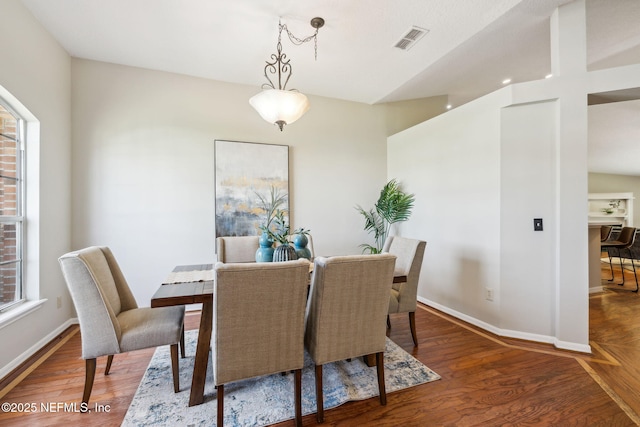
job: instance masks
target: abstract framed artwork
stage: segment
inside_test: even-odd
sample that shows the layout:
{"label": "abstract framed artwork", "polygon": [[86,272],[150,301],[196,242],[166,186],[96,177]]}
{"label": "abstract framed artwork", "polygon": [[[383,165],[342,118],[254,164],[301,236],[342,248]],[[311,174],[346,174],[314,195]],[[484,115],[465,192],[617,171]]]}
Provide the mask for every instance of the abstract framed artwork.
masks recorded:
{"label": "abstract framed artwork", "polygon": [[288,146],[223,140],[215,140],[214,154],[215,168],[215,236],[246,236],[257,235],[261,233],[259,227],[264,220],[263,211],[259,206],[259,195],[268,196],[272,187],[287,195],[285,207],[288,211],[288,178],[289,174],[288,165]]}

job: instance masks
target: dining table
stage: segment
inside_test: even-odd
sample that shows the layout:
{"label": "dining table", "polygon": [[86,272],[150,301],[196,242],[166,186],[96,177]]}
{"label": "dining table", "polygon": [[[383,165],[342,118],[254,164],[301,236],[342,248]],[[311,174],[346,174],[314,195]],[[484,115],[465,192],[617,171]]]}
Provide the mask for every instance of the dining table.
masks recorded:
{"label": "dining table", "polygon": [[[151,307],[161,307],[181,305],[202,304],[190,394],[189,401],[189,406],[199,405],[204,402],[204,393],[211,341],[213,318],[213,299],[214,287],[213,264],[197,264],[195,265],[180,265],[175,267],[151,298]],[[401,273],[395,272],[393,283],[401,283],[407,281],[407,276]]]}
{"label": "dining table", "polygon": [[151,301],[151,307],[160,307],[180,305],[202,304],[201,313],[192,380],[189,402],[190,407],[204,402],[204,392],[211,339],[213,312],[213,264],[199,264],[197,265],[184,265],[176,266],[168,277],[153,295]]}

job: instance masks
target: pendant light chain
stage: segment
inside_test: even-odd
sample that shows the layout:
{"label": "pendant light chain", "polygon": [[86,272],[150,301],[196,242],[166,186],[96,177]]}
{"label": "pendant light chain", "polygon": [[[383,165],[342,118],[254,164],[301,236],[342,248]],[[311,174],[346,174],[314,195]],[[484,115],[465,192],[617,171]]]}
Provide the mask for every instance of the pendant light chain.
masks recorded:
{"label": "pendant light chain", "polygon": [[282,30],[285,30],[291,42],[295,45],[301,45],[310,41],[313,39],[314,41],[314,46],[315,60],[317,60],[317,37],[319,28],[316,28],[315,33],[303,39],[296,37],[288,28],[286,24],[282,24],[279,22],[280,31],[279,40],[280,42],[280,37]]}

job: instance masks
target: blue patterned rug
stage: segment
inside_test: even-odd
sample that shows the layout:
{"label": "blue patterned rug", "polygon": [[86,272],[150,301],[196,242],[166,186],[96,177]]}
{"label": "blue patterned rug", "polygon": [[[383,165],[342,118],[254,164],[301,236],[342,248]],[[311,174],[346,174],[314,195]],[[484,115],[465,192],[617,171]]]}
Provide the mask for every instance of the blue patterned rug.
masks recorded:
{"label": "blue patterned rug", "polygon": [[[173,393],[169,346],[164,346],[157,349],[140,384],[121,426],[153,426],[160,425],[189,426],[215,426],[217,409],[216,394],[212,378],[211,361],[208,369],[204,404],[188,407],[197,331],[186,331],[187,358],[180,360],[180,378],[181,392]],[[225,426],[265,426],[294,418],[293,399],[293,373],[285,375],[278,374],[251,379],[225,385]],[[349,401],[362,400],[378,396],[376,367],[367,367],[361,358],[323,365],[325,409],[333,408]],[[385,379],[387,393],[441,379],[438,375],[387,338],[385,356]],[[302,379],[302,414],[307,415],[316,411],[314,369],[312,361],[305,351],[305,362]]]}

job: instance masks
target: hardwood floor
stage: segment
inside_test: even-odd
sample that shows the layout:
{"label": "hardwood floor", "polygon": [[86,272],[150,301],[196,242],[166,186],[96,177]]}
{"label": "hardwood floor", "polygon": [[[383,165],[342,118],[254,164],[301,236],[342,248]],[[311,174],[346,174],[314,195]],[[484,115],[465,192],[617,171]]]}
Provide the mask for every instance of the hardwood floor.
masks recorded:
{"label": "hardwood floor", "polygon": [[[640,295],[624,290],[636,288],[633,275],[628,273],[624,288],[612,285],[613,289],[590,296],[590,339],[594,354],[590,355],[555,350],[552,346],[498,337],[422,305],[416,314],[419,347],[414,349],[406,314],[392,315],[390,338],[439,374],[441,380],[389,394],[387,406],[381,407],[378,398],[349,403],[325,412],[325,426],[374,426],[483,426],[526,425],[549,426],[640,426]],[[80,358],[81,350],[80,335],[78,331],[72,337],[20,383],[0,399],[1,403],[36,404],[37,412],[0,412],[0,426],[120,425],[153,352],[146,350],[116,356],[109,376],[102,375],[106,358],[100,358],[91,401],[104,406],[102,411],[82,414],[55,407],[80,401],[84,380],[84,361]],[[197,329],[199,314],[194,312],[186,317],[186,329]],[[53,404],[58,412],[42,412],[40,404]],[[304,426],[316,425],[314,415],[303,418]],[[290,421],[278,426],[291,426]],[[185,391],[189,385],[182,384]]]}

